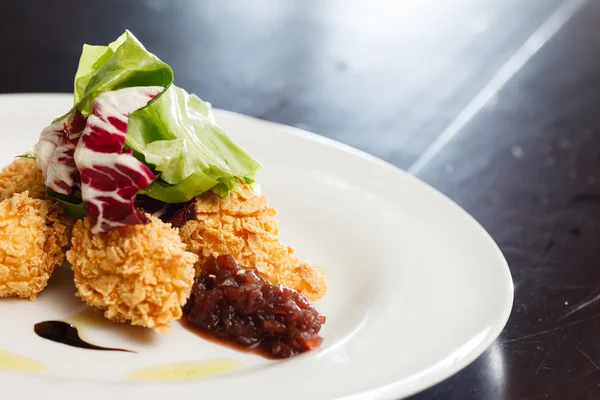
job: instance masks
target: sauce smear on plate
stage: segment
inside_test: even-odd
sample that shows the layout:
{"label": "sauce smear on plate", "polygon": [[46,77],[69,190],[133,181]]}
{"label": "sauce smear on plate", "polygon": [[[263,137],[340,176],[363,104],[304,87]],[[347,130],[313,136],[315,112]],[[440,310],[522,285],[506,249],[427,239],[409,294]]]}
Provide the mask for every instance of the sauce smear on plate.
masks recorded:
{"label": "sauce smear on plate", "polygon": [[81,339],[76,327],[68,323],[61,321],[44,321],[34,325],[34,332],[39,336],[45,339],[56,342],[79,348],[92,350],[109,351],[132,352],[134,351],[124,349],[103,347],[91,344]]}

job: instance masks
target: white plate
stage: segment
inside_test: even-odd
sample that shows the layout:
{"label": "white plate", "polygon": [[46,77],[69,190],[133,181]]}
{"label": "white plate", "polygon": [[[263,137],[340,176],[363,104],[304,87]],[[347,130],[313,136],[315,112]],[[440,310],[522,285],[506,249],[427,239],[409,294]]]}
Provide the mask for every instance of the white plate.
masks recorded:
{"label": "white plate", "polygon": [[[186,398],[226,399],[230,398],[297,399],[395,399],[425,389],[462,369],[489,347],[505,325],[512,307],[513,291],[511,276],[502,254],[481,226],[451,201],[418,180],[377,159],[340,144],[300,130],[218,110],[217,121],[265,165],[259,176],[263,191],[280,213],[282,237],[303,257],[323,267],[330,290],[315,306],[328,318],[321,335],[325,338],[322,348],[279,363],[206,342],[173,323],[171,333],[163,336],[141,329],[107,323],[79,321],[85,337],[95,344],[137,350],[137,354],[82,350],[40,339],[32,331],[33,324],[43,320],[68,318],[87,309],[75,297],[69,269],[60,270],[36,302],[10,299],[0,300],[0,368],[8,362],[7,353],[32,360],[23,366],[30,372],[17,372],[5,366],[0,375],[2,397],[9,393],[20,398],[71,399],[143,398],[147,399]],[[70,95],[0,95],[0,163],[8,164],[14,156],[31,148],[42,128],[71,107]],[[133,370],[165,363],[197,362],[225,358],[225,367],[234,369],[218,375],[215,363],[209,369],[214,375],[167,382],[135,382],[128,378]]]}

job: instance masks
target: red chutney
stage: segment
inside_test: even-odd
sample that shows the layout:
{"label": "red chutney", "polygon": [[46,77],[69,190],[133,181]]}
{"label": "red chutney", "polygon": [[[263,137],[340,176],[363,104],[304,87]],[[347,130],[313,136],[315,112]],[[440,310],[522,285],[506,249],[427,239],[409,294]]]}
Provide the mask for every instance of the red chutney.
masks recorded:
{"label": "red chutney", "polygon": [[301,294],[282,285],[273,285],[263,279],[253,270],[239,265],[231,255],[222,255],[216,258],[210,257],[202,267],[202,272],[195,280],[190,298],[184,308],[184,327],[198,329],[203,337],[206,334],[239,348],[255,351],[268,357],[278,359],[287,358],[320,346],[322,339],[318,334],[326,319]]}

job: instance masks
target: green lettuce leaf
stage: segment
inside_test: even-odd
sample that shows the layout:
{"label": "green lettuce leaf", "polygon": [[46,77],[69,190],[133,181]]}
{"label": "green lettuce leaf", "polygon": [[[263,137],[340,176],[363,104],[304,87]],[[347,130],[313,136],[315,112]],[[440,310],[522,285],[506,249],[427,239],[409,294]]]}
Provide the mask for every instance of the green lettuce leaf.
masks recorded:
{"label": "green lettuce leaf", "polygon": [[188,201],[199,194],[212,189],[218,185],[218,181],[206,175],[201,171],[197,171],[176,185],[170,185],[160,178],[156,179],[148,188],[144,189],[139,192],[155,199],[169,203],[182,203]]}
{"label": "green lettuce leaf", "polygon": [[26,153],[28,154],[24,154],[16,156],[14,157],[16,158],[23,158],[36,160],[36,157],[32,154]]}
{"label": "green lettuce leaf", "polygon": [[[252,182],[262,165],[247,152],[236,144],[215,122],[210,104],[172,84],[166,91],[146,107],[131,114],[126,139],[126,145],[143,156],[146,163],[160,173],[160,180],[155,181],[145,193],[151,197],[168,202],[186,201],[201,193],[214,187],[216,192],[222,195],[224,191],[238,189],[241,181]],[[169,185],[181,188],[170,188]]]}
{"label": "green lettuce leaf", "polygon": [[84,45],[75,77],[74,88],[74,103],[78,110],[85,116],[90,114],[90,102],[99,94],[103,92],[136,86],[161,86],[167,88],[173,83],[174,75],[170,67],[155,56],[147,51],[131,32],[127,31],[117,39],[107,46],[96,46]]}
{"label": "green lettuce leaf", "polygon": [[84,218],[87,214],[87,209],[81,198],[81,192],[78,191],[69,196],[64,195],[53,191],[49,189],[45,189],[48,196],[57,200],[61,203],[67,212],[72,216],[76,218],[80,219]]}

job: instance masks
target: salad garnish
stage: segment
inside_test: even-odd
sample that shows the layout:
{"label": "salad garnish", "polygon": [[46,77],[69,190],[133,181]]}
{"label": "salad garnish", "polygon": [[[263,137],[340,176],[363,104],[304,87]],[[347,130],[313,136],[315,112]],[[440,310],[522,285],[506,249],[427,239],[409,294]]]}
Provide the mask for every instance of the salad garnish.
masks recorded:
{"label": "salad garnish", "polygon": [[134,207],[136,195],[141,194],[168,204],[184,203],[205,192],[212,191],[223,197],[247,184],[254,184],[257,172],[263,167],[252,155],[235,143],[225,131],[216,123],[211,104],[175,85],[173,72],[168,65],[146,50],[130,31],[126,32],[107,46],[84,45],[74,83],[74,107],[42,131],[38,142],[34,147],[33,155],[43,173],[48,194],[66,205],[68,210],[78,217],[87,216],[94,232],[105,232],[116,226],[147,223],[148,219]]}

